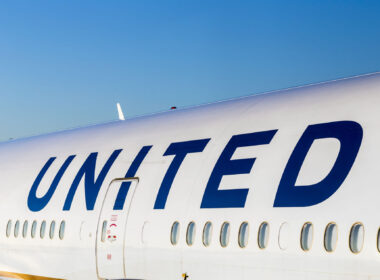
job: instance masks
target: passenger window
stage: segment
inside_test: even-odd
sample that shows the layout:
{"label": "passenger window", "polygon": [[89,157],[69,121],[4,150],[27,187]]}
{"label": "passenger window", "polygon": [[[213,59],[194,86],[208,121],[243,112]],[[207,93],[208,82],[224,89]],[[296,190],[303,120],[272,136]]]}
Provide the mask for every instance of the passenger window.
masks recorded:
{"label": "passenger window", "polygon": [[23,238],[26,238],[27,234],[28,226],[28,221],[24,221],[22,233]]}
{"label": "passenger window", "polygon": [[220,243],[222,247],[226,247],[227,246],[229,242],[230,228],[230,224],[228,222],[224,222],[221,228],[220,237]]}
{"label": "passenger window", "polygon": [[17,238],[19,234],[20,221],[19,223],[18,219],[15,224],[14,233],[14,237],[16,237]]}
{"label": "passenger window", "polygon": [[37,227],[37,221],[33,221],[31,228],[31,237],[34,238],[35,238]]}
{"label": "passenger window", "polygon": [[49,235],[50,239],[53,239],[55,231],[55,221],[52,221],[50,227]]}
{"label": "passenger window", "polygon": [[187,229],[186,238],[186,242],[189,246],[193,245],[195,237],[195,224],[194,222],[190,222]]}
{"label": "passenger window", "polygon": [[279,229],[278,236],[278,243],[279,247],[281,250],[285,250],[287,249],[291,238],[290,235],[290,227],[288,223],[287,222],[283,222],[280,227]]}
{"label": "passenger window", "polygon": [[357,223],[353,225],[350,232],[350,250],[354,253],[358,253],[362,250],[364,241],[364,227],[361,223]]}
{"label": "passenger window", "polygon": [[9,237],[10,237],[12,228],[12,222],[10,219],[7,224],[6,231],[6,236]]}
{"label": "passenger window", "polygon": [[246,247],[248,243],[249,233],[249,226],[247,222],[243,222],[241,225],[239,230],[238,243],[241,248],[245,248]]}
{"label": "passenger window", "polygon": [[377,248],[380,253],[380,227],[377,234]]}
{"label": "passenger window", "polygon": [[44,221],[41,223],[40,232],[40,237],[42,240],[45,236],[46,225],[46,221]]}
{"label": "passenger window", "polygon": [[107,221],[103,221],[102,227],[101,242],[105,242],[106,233],[107,225]]}
{"label": "passenger window", "polygon": [[265,249],[267,246],[269,238],[269,225],[267,222],[263,222],[260,226],[259,228],[258,237],[258,245],[260,249]]}
{"label": "passenger window", "polygon": [[325,231],[324,240],[324,246],[326,251],[328,252],[332,252],[335,250],[337,243],[338,235],[338,231],[337,226],[335,223],[332,223],[328,224]]}
{"label": "passenger window", "polygon": [[307,251],[309,251],[312,245],[313,239],[313,227],[312,223],[308,222],[303,225],[301,233],[301,246],[302,250]]}
{"label": "passenger window", "polygon": [[171,242],[174,246],[175,245],[178,243],[179,235],[179,230],[180,230],[179,226],[179,222],[175,221],[177,222],[174,222],[171,230]]}
{"label": "passenger window", "polygon": [[203,243],[206,247],[210,245],[211,244],[212,230],[212,223],[210,222],[206,222],[206,223],[203,230]]}
{"label": "passenger window", "polygon": [[[62,241],[64,237],[65,227],[65,221],[62,221],[60,225],[59,233],[59,237]],[[102,239],[103,239],[102,241],[104,242],[103,232],[103,228],[102,231]],[[105,236],[105,231],[104,234]]]}

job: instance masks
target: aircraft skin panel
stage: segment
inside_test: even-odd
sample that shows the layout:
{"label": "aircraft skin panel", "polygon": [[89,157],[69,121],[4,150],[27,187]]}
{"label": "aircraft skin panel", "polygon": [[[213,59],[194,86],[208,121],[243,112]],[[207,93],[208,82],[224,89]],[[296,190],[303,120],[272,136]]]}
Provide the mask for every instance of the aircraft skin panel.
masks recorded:
{"label": "aircraft skin panel", "polygon": [[[0,206],[0,277],[29,275],[41,277],[20,279],[98,279],[96,238],[100,238],[99,216],[107,188],[114,178],[138,177],[139,181],[131,199],[122,251],[126,279],[251,279],[257,277],[268,279],[380,279],[380,254],[377,248],[378,231],[380,224],[376,215],[379,211],[377,180],[380,136],[379,106],[380,102],[380,74],[366,76],[280,91],[146,116],[7,142],[0,144],[0,194],[4,199]],[[350,229],[359,222],[364,227],[364,245],[358,254],[350,251]],[[337,225],[337,242],[333,252],[327,252],[324,246],[325,230],[329,222]],[[309,221],[313,226],[312,246],[307,252],[301,249],[300,236],[303,225]],[[258,232],[263,221],[268,223],[269,232],[266,249],[260,249],[258,245]],[[239,228],[244,221],[249,224],[248,242],[245,248],[238,246]],[[212,222],[211,243],[206,248],[202,241],[203,227],[208,221]],[[229,242],[225,248],[220,245],[220,230],[225,221],[229,223]],[[192,246],[187,245],[186,233],[189,222],[195,222],[195,237]],[[173,245],[170,239],[172,224],[177,221],[180,225],[178,243]],[[65,224],[64,238],[60,239],[59,229],[63,220]],[[299,194],[298,189],[315,189],[314,193]],[[319,191],[326,177],[331,181],[323,186],[329,194]],[[50,239],[51,221],[55,222],[54,233]],[[37,224],[34,238],[32,234],[33,220]],[[114,201],[123,204],[123,193]],[[24,221],[28,222],[25,238],[23,232]],[[15,237],[15,224],[19,220],[19,230]],[[41,226],[45,220],[45,231],[41,238]],[[7,227],[9,220],[12,224],[7,238]]]}

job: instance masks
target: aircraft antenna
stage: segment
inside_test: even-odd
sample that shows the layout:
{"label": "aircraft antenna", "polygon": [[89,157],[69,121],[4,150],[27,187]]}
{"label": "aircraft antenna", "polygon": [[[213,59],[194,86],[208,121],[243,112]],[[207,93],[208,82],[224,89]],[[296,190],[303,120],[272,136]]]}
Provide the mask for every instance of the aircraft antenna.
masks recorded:
{"label": "aircraft antenna", "polygon": [[116,106],[117,106],[118,116],[119,120],[125,120],[125,119],[120,103],[117,103]]}

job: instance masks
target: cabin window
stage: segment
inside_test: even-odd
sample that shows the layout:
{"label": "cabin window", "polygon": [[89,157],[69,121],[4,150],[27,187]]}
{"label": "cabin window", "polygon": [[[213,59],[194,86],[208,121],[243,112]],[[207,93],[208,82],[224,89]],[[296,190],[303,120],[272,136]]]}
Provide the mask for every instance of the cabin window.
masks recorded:
{"label": "cabin window", "polygon": [[[62,221],[60,225],[59,232],[59,237],[62,241],[64,237],[65,227],[65,221]],[[103,233],[103,228],[102,231],[102,237],[104,240]],[[104,233],[105,235],[105,232]]]}
{"label": "cabin window", "polygon": [[380,227],[377,234],[377,248],[380,253]]}
{"label": "cabin window", "polygon": [[193,245],[195,237],[195,224],[194,222],[190,222],[187,229],[186,238],[186,242],[189,246]]}
{"label": "cabin window", "polygon": [[206,222],[206,223],[203,230],[203,243],[206,247],[210,245],[211,244],[212,230],[212,223],[210,222]]}
{"label": "cabin window", "polygon": [[28,229],[28,222],[29,221],[25,220],[23,226],[22,234],[23,238],[26,238]]}
{"label": "cabin window", "polygon": [[102,227],[101,242],[105,242],[106,233],[107,225],[107,221],[103,221]]}
{"label": "cabin window", "polygon": [[49,235],[50,239],[53,239],[55,231],[55,223],[56,225],[55,221],[52,221],[50,227]]}
{"label": "cabin window", "polygon": [[10,219],[7,224],[6,231],[6,236],[9,237],[10,237],[12,228],[12,222]]}
{"label": "cabin window", "polygon": [[245,248],[246,247],[248,243],[249,233],[249,226],[247,222],[243,222],[241,225],[239,230],[238,243],[241,248]]}
{"label": "cabin window", "polygon": [[324,240],[324,246],[326,251],[329,252],[333,252],[335,249],[337,244],[338,234],[338,229],[336,224],[335,223],[332,223],[328,224],[325,231]]}
{"label": "cabin window", "polygon": [[45,236],[46,226],[46,221],[44,221],[41,223],[40,232],[40,237],[42,240]]}
{"label": "cabin window", "polygon": [[18,219],[15,224],[14,233],[14,237],[16,237],[17,238],[19,234],[20,221],[19,223]]}
{"label": "cabin window", "polygon": [[354,253],[360,253],[361,249],[362,251],[364,240],[364,227],[361,223],[357,223],[353,225],[350,232],[350,238],[349,236],[350,242],[350,250]]}
{"label": "cabin window", "polygon": [[280,227],[279,229],[278,236],[278,244],[280,249],[282,250],[286,250],[290,241],[289,241],[291,237],[290,236],[290,227],[288,223],[287,222],[283,222]]}
{"label": "cabin window", "polygon": [[269,225],[267,222],[263,222],[260,226],[259,228],[258,237],[258,245],[260,249],[264,249],[267,247],[269,238]]}
{"label": "cabin window", "polygon": [[180,231],[179,225],[180,227],[179,221],[178,223],[177,221],[173,223],[171,231],[171,242],[174,246],[175,245],[178,243],[179,235],[179,229]]}
{"label": "cabin window", "polygon": [[313,240],[313,227],[312,223],[308,222],[303,225],[301,233],[301,239],[300,241],[302,250],[307,251],[309,251],[311,248]]}
{"label": "cabin window", "polygon": [[34,238],[35,238],[37,227],[37,221],[34,220],[31,227],[31,237]]}
{"label": "cabin window", "polygon": [[227,247],[229,242],[230,228],[230,224],[228,222],[224,222],[221,228],[220,237],[220,243],[222,247]]}

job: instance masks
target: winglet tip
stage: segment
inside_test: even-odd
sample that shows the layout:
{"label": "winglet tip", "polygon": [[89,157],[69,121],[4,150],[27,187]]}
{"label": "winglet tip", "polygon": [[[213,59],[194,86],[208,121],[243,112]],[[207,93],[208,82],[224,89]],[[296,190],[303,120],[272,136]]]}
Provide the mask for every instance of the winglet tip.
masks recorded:
{"label": "winglet tip", "polygon": [[125,120],[125,119],[121,106],[119,102],[117,102],[116,107],[117,105],[118,116],[119,120]]}

